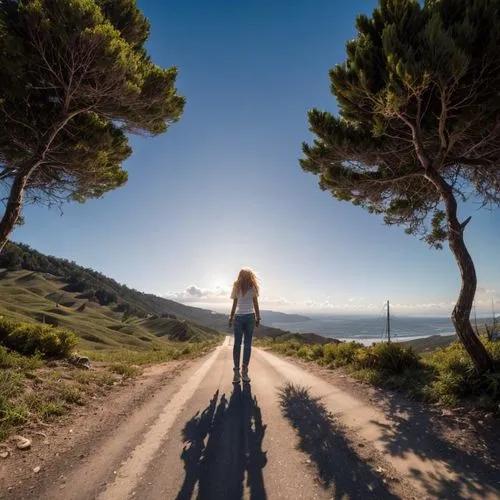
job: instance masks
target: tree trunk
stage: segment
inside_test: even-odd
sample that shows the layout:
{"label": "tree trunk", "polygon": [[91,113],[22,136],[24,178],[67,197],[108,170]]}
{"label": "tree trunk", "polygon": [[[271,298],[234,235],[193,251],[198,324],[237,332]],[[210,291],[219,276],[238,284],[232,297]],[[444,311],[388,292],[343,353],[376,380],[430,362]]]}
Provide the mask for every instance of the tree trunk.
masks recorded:
{"label": "tree trunk", "polygon": [[53,142],[59,133],[73,118],[81,113],[89,111],[90,107],[76,110],[64,116],[59,122],[55,123],[52,129],[47,132],[48,136],[47,140],[33,156],[18,167],[16,176],[12,185],[4,214],[0,223],[0,252],[2,251],[21,213],[23,202],[25,189],[30,177],[35,170],[42,164],[47,153],[50,149]]}
{"label": "tree trunk", "polygon": [[0,223],[0,253],[6,244],[11,233],[21,213],[26,185],[33,171],[40,165],[41,161],[33,159],[20,167],[12,185],[10,191],[4,214]]}
{"label": "tree trunk", "polygon": [[452,313],[452,319],[457,334],[474,363],[477,373],[483,373],[493,368],[493,360],[474,331],[470,320],[470,316],[477,287],[477,279],[474,264],[465,244],[463,236],[465,226],[468,220],[462,224],[458,221],[457,212],[457,203],[452,189],[438,173],[431,169],[427,169],[426,178],[434,184],[439,191],[444,201],[448,227],[448,235],[449,247],[456,259],[461,275],[462,282],[459,296]]}

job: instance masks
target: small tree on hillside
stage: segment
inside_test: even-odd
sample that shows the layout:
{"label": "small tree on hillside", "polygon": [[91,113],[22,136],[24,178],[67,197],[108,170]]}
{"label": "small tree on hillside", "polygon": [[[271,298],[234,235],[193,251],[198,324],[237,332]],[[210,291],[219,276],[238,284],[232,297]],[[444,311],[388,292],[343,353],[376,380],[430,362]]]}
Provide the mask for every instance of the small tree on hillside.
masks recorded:
{"label": "small tree on hillside", "polygon": [[131,153],[126,133],[156,135],[165,132],[169,124],[179,119],[185,101],[175,90],[176,68],[163,69],[153,64],[144,47],[149,33],[149,24],[137,7],[135,0],[3,0],[0,4],[0,179],[8,190],[3,218],[0,222],[0,251],[19,218],[26,195],[33,201],[55,203],[71,200],[84,201],[101,195],[126,183],[127,173],[120,166]]}
{"label": "small tree on hillside", "polygon": [[310,128],[316,137],[312,145],[303,144],[302,169],[320,176],[320,188],[331,191],[337,199],[351,202],[377,214],[384,214],[386,224],[405,224],[407,233],[419,235],[431,245],[440,248],[446,239],[460,269],[462,285],[452,316],[457,333],[480,373],[490,369],[493,361],[471,327],[470,315],[477,284],[474,264],[464,242],[464,230],[470,218],[460,221],[456,203],[471,196],[488,204],[500,204],[500,3],[496,0],[427,0],[423,6],[416,0],[382,0],[370,18],[362,14],[357,20],[358,37],[347,43],[347,60],[330,71],[331,89],[338,101],[339,117],[313,109],[309,114]]}

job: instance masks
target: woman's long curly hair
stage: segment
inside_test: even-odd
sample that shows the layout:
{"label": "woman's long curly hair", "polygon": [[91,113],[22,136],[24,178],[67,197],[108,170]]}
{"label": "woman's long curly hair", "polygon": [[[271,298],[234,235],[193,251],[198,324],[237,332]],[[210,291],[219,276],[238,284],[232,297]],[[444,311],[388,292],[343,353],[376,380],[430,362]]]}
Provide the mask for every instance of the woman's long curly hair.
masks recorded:
{"label": "woman's long curly hair", "polygon": [[251,288],[253,288],[256,294],[259,295],[259,288],[258,279],[255,273],[252,269],[248,268],[244,268],[240,270],[237,280],[234,283],[236,290],[243,295]]}

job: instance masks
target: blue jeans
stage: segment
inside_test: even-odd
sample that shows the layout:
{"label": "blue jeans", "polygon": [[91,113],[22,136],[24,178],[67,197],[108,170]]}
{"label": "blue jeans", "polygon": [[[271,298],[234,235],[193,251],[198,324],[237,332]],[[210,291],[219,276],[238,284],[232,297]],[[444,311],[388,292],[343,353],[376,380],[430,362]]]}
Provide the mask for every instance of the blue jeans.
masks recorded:
{"label": "blue jeans", "polygon": [[234,321],[234,335],[233,358],[235,368],[239,368],[240,364],[240,356],[242,340],[244,341],[243,358],[243,366],[248,366],[250,360],[252,339],[255,322],[255,313],[250,314],[236,315]]}

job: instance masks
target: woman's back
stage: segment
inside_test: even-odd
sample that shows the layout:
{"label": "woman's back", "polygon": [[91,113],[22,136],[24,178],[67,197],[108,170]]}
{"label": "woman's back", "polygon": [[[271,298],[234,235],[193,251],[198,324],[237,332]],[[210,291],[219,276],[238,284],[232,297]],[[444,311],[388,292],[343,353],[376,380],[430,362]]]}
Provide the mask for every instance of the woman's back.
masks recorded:
{"label": "woman's back", "polygon": [[241,315],[250,314],[254,313],[254,307],[253,300],[255,296],[255,291],[253,287],[251,287],[243,294],[235,285],[231,294],[231,298],[237,300],[237,304],[236,315]]}

